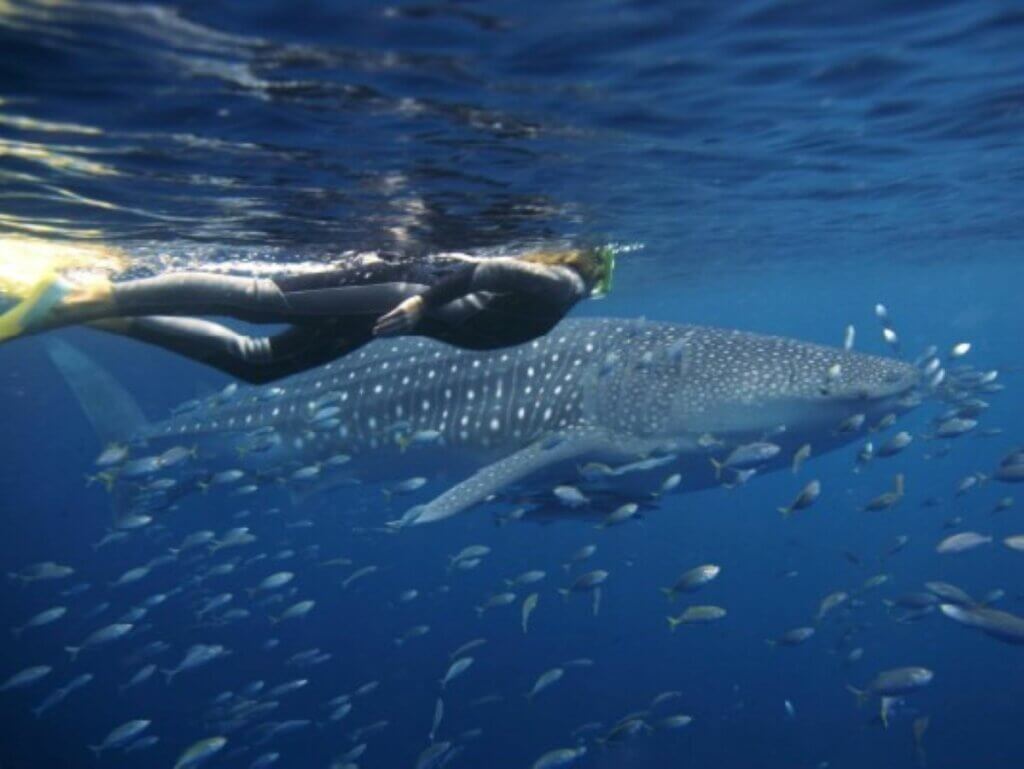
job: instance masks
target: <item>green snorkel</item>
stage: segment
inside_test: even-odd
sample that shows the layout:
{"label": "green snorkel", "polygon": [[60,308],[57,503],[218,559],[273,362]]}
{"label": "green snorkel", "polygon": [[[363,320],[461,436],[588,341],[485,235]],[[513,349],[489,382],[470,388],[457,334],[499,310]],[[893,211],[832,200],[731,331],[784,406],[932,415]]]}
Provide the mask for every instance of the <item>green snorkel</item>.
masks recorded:
{"label": "green snorkel", "polygon": [[609,246],[603,246],[596,249],[595,254],[601,263],[603,270],[603,275],[600,281],[596,285],[592,292],[592,296],[605,296],[609,294],[613,285],[613,276],[616,264],[615,251]]}

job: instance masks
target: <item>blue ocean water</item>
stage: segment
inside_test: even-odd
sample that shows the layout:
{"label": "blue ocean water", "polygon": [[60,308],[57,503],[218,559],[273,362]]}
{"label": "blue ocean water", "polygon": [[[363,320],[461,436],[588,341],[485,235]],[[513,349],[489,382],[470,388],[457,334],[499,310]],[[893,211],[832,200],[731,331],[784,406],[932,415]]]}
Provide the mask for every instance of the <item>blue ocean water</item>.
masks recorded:
{"label": "blue ocean water", "polygon": [[[438,737],[454,744],[449,766],[528,767],[548,750],[576,745],[579,725],[601,721],[600,736],[665,690],[682,692],[643,721],[685,712],[693,723],[604,747],[585,733],[578,767],[909,767],[1016,767],[1021,753],[1020,650],[934,613],[904,623],[883,602],[942,579],[979,598],[998,588],[1006,592],[992,607],[1020,614],[1024,557],[1000,540],[1024,532],[1018,505],[991,513],[1015,488],[988,478],[1020,439],[1020,313],[1024,99],[1019,39],[1024,16],[1012,3],[570,2],[413,3],[248,1],[168,4],[18,1],[0,5],[0,258],[31,274],[48,249],[80,249],[76,267],[117,259],[123,278],[180,269],[278,270],[317,267],[350,250],[502,252],[558,240],[610,243],[621,249],[614,293],[573,312],[721,326],[841,346],[846,325],[857,328],[856,350],[890,355],[873,308],[883,302],[909,361],[929,345],[972,344],[963,363],[1000,372],[977,429],[951,442],[927,439],[944,404],[930,402],[889,429],[789,470],[756,476],[747,485],[665,497],[639,521],[601,531],[581,520],[499,525],[487,510],[389,535],[378,530],[411,503],[368,484],[292,501],[289,485],[269,484],[251,497],[192,493],[125,540],[94,549],[113,523],[111,498],[100,483],[86,484],[102,445],[37,337],[1,349],[3,532],[0,555],[6,573],[51,560],[76,570],[61,581],[7,582],[0,623],[13,628],[52,605],[69,609],[57,622],[0,639],[0,679],[37,664],[54,670],[33,686],[0,692],[2,767],[171,766],[194,741],[224,733],[229,742],[207,765],[245,768],[263,752],[280,752],[277,767],[326,766],[359,744],[358,729],[387,720],[354,762],[363,767],[413,767],[425,747],[449,654],[466,641],[486,637],[469,671],[446,687]],[[214,372],[122,340],[75,328],[57,334],[109,370],[155,422],[181,402],[219,392],[229,381]],[[860,709],[846,686],[864,687],[878,672],[912,664],[934,670],[934,682],[896,704],[888,729],[878,722],[878,699]],[[248,525],[258,540],[238,549],[183,555],[132,585],[109,587],[123,572],[151,561],[195,530],[225,531]],[[212,712],[214,698],[264,680],[265,691],[296,678],[309,683],[230,731]],[[170,669],[193,643],[222,644],[231,654],[165,684],[163,675],[120,692],[143,663],[137,653],[158,640],[170,646],[150,661]],[[64,650],[158,593],[171,593],[124,638],[71,660]],[[590,542],[598,551],[574,572],[609,570],[597,617],[587,595],[562,602],[568,556]],[[106,751],[98,763],[87,748],[130,719],[147,719],[159,742],[142,752]],[[716,581],[669,606],[659,589],[702,562],[723,567]],[[858,448],[904,429],[915,436],[906,451],[853,473]],[[727,608],[723,621],[669,632],[665,616],[695,602]],[[527,569],[545,570],[547,578],[479,618],[473,609]],[[223,592],[250,616],[214,627],[196,621],[196,608]],[[278,569],[295,573],[288,601],[267,604],[246,592]],[[961,530],[994,536],[992,543],[955,556],[935,553],[939,540]],[[815,505],[786,521],[775,511],[815,477],[824,489]],[[541,673],[576,658],[588,659],[530,702],[523,696]],[[37,719],[31,709],[82,672],[95,678]],[[862,511],[903,472],[907,495],[890,511]],[[491,548],[475,570],[449,569],[449,556],[474,543]],[[377,689],[352,697],[352,713],[336,723],[324,703],[376,680]],[[815,636],[792,649],[764,643],[800,625],[816,625]],[[287,605],[307,598],[317,604],[304,620],[271,623]],[[259,746],[262,723],[310,721]],[[815,624],[821,599],[837,590],[854,597]],[[520,602],[531,591],[540,595],[526,635],[520,627]],[[331,656],[313,667],[286,663],[310,648]],[[237,563],[232,574],[193,579],[221,563]],[[419,624],[431,630],[398,646],[393,640]],[[978,472],[986,478],[958,497],[957,484]],[[369,565],[378,569],[343,589],[341,581]],[[910,540],[899,554],[883,557],[901,534]],[[916,750],[913,723],[929,722]],[[878,573],[889,582],[861,590]]]}

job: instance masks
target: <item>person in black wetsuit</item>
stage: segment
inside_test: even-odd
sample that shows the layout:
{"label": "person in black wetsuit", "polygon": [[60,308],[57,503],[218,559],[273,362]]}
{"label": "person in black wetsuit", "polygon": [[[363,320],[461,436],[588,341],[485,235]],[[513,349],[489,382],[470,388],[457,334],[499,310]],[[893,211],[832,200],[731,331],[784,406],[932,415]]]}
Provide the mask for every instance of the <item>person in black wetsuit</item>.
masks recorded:
{"label": "person in black wetsuit", "polygon": [[[349,265],[327,271],[269,279],[188,272],[131,281],[77,287],[53,277],[39,285],[26,300],[0,320],[0,339],[78,323],[156,345],[253,383],[265,383],[323,364],[357,349],[377,336],[418,333],[463,348],[490,349],[519,344],[547,333],[580,299],[609,290],[614,262],[610,249],[532,252],[518,257],[439,257],[426,262],[396,262],[362,258]],[[197,316],[229,316],[249,323],[288,323],[286,330],[267,337],[250,336]]]}

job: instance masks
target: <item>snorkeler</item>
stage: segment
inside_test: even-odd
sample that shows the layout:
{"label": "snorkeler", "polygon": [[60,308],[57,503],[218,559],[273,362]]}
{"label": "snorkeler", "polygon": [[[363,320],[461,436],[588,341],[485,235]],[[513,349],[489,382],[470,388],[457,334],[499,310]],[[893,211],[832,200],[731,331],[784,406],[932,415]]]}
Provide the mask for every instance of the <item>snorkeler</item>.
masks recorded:
{"label": "snorkeler", "polygon": [[[372,256],[329,271],[269,279],[186,272],[118,283],[73,284],[52,274],[42,281],[16,306],[0,318],[0,341],[65,326],[80,324],[158,346],[252,383],[269,382],[334,360],[381,336],[412,334],[430,337],[455,346],[474,349],[493,349],[527,342],[551,330],[579,300],[610,290],[614,259],[611,248],[530,252],[517,257],[476,258],[462,255],[438,257],[427,262],[388,262]],[[250,323],[289,324],[287,329],[268,337],[249,336],[198,316],[229,316]]]}

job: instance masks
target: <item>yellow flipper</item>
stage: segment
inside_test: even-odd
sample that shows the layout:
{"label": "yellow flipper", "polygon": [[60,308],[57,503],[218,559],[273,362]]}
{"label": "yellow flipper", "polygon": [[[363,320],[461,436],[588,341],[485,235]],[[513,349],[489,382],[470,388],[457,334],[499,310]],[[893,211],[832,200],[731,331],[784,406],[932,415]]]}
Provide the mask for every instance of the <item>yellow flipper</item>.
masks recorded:
{"label": "yellow flipper", "polygon": [[52,308],[59,304],[70,288],[56,273],[49,273],[37,282],[22,301],[0,317],[0,341],[5,341],[21,335],[41,321]]}

